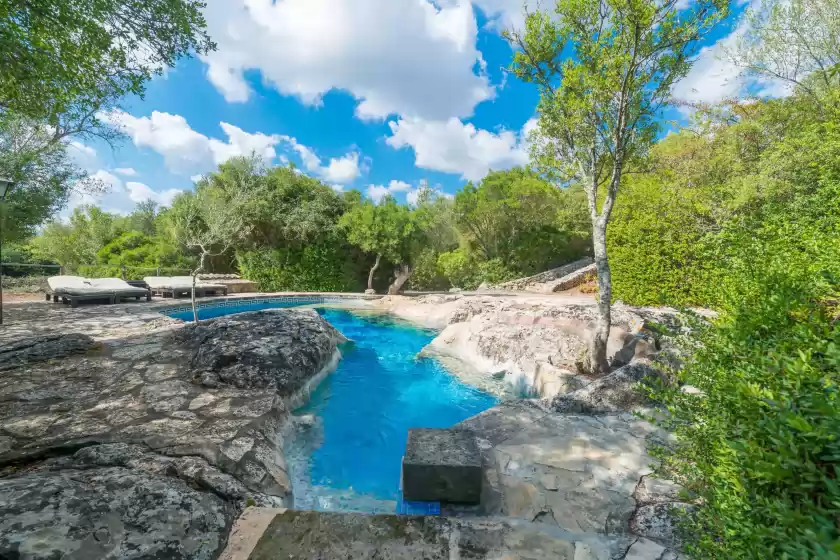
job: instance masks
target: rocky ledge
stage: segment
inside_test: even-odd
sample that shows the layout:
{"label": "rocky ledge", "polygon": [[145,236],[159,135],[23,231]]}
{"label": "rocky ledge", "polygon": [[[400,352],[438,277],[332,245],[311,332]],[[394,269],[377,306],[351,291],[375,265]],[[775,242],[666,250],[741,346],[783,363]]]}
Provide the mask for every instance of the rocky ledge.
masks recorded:
{"label": "rocky ledge", "polygon": [[[548,406],[555,401],[560,412],[624,412],[641,403],[630,387],[653,371],[652,362],[671,355],[667,337],[655,334],[653,324],[667,324],[673,328],[681,328],[680,315],[676,310],[664,308],[638,308],[617,304],[613,309],[613,326],[608,344],[608,357],[612,366],[618,370],[608,379],[596,380],[581,373],[580,363],[585,355],[597,316],[597,308],[591,296],[523,296],[450,294],[408,298],[390,295],[377,304],[404,319],[442,330],[421,354],[438,358],[468,382],[492,392],[543,398]],[[597,382],[608,388],[603,390],[592,384]],[[599,394],[596,398],[590,394],[594,390]],[[620,372],[626,366],[633,366]]]}
{"label": "rocky ledge", "polygon": [[271,506],[287,503],[291,491],[278,438],[291,408],[336,365],[343,337],[314,311],[290,309],[247,313],[194,325],[165,324],[124,338],[97,340],[83,333],[49,334],[18,339],[0,347],[0,557],[53,558],[216,558],[224,544],[234,519],[247,504]]}

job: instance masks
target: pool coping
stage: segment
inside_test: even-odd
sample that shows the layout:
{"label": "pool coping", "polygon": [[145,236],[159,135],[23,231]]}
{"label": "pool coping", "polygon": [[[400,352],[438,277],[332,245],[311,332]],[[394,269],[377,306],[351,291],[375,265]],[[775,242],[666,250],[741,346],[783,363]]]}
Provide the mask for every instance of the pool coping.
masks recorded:
{"label": "pool coping", "polygon": [[[234,295],[206,298],[196,301],[196,308],[200,310],[213,308],[235,307],[251,303],[299,303],[303,305],[308,305],[326,303],[339,303],[356,300],[369,301],[376,301],[385,296],[378,295],[320,292],[279,292],[277,293],[262,293],[242,295]],[[192,311],[192,304],[190,300],[184,299],[182,304],[175,304],[171,301],[154,302],[151,307],[157,312],[167,315]]]}

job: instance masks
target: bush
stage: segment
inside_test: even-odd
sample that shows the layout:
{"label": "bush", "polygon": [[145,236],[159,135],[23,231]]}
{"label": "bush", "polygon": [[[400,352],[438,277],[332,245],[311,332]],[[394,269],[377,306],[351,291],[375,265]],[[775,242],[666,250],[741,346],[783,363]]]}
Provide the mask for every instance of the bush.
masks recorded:
{"label": "bush", "polygon": [[124,271],[126,280],[141,280],[145,277],[150,276],[181,276],[190,275],[191,271],[185,268],[181,268],[159,267],[161,268],[128,266],[123,267],[116,265],[81,265],[77,267],[67,267],[67,274],[77,275],[88,278],[123,278]]}
{"label": "bush", "polygon": [[837,521],[840,510],[840,438],[840,324],[836,299],[840,293],[839,279],[829,276],[822,280],[783,271],[768,271],[760,278],[750,278],[751,290],[737,298],[737,303],[699,337],[702,346],[676,378],[701,390],[702,394],[686,394],[675,388],[660,388],[652,394],[666,406],[671,416],[658,422],[677,436],[676,446],[653,451],[662,460],[664,473],[697,495],[702,505],[694,517],[684,519],[683,528],[692,558],[836,558],[840,552],[840,532]]}
{"label": "bush", "polygon": [[413,271],[408,283],[409,289],[421,291],[444,291],[449,289],[451,285],[447,278],[443,275],[438,267],[438,254],[432,249],[426,249],[417,256],[413,265]]}
{"label": "bush", "polygon": [[355,250],[337,241],[314,243],[301,248],[266,249],[241,252],[237,254],[240,270],[244,277],[257,283],[261,291],[271,292],[287,291],[359,292],[366,288],[366,281],[369,270],[367,259]]}
{"label": "bush", "polygon": [[485,282],[490,285],[497,284],[517,277],[518,273],[505,266],[501,259],[481,260],[473,253],[469,253],[462,248],[438,255],[438,269],[443,277],[448,279],[452,286],[472,290]]}

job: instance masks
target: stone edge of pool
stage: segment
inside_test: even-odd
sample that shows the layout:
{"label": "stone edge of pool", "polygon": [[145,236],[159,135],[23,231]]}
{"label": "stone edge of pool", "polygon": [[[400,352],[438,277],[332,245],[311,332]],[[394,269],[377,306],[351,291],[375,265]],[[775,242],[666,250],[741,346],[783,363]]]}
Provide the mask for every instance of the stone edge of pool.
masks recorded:
{"label": "stone edge of pool", "polygon": [[[196,302],[196,309],[215,309],[223,307],[236,307],[247,304],[274,303],[295,303],[300,302],[301,305],[307,305],[323,303],[339,303],[349,301],[376,301],[385,297],[381,295],[373,295],[342,293],[304,293],[281,292],[277,293],[266,293],[226,296],[204,299]],[[192,311],[192,303],[184,298],[185,303],[177,305],[170,301],[153,302],[151,308],[164,315],[168,315]]]}

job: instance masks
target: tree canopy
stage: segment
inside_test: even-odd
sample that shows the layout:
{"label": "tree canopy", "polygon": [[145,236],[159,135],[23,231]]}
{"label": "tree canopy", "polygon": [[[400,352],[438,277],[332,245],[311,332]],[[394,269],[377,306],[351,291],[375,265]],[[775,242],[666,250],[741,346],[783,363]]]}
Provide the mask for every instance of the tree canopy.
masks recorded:
{"label": "tree canopy", "polygon": [[142,95],[147,81],[180,58],[193,52],[203,54],[216,47],[205,32],[206,24],[201,11],[206,5],[200,0],[30,0],[26,2],[0,2],[0,109],[53,124],[63,114],[93,112],[127,94]]}
{"label": "tree canopy", "polygon": [[728,0],[701,0],[693,3],[690,10],[682,10],[679,0],[598,0],[592,1],[556,0],[553,11],[541,10],[527,14],[525,31],[510,31],[506,35],[517,47],[511,68],[515,75],[527,82],[536,84],[540,92],[538,127],[533,135],[532,154],[536,166],[548,176],[564,182],[574,181],[582,186],[586,194],[592,229],[593,250],[598,278],[599,318],[589,355],[589,366],[594,373],[608,373],[606,346],[611,324],[611,274],[606,244],[606,229],[626,167],[637,165],[656,141],[662,109],[671,101],[671,87],[688,72],[696,45],[728,11]]}

